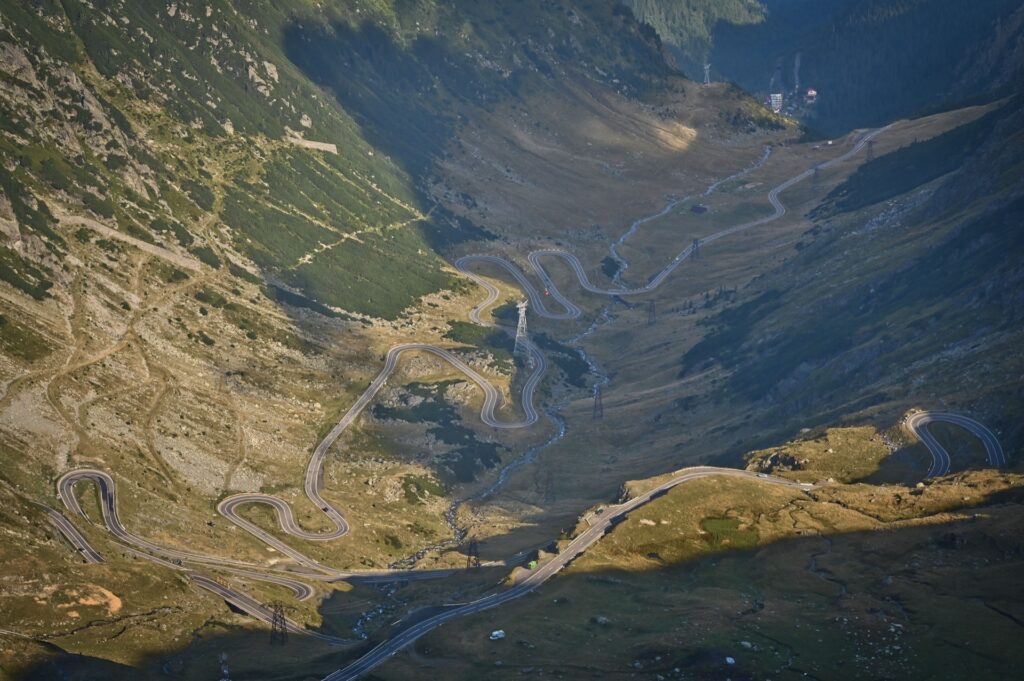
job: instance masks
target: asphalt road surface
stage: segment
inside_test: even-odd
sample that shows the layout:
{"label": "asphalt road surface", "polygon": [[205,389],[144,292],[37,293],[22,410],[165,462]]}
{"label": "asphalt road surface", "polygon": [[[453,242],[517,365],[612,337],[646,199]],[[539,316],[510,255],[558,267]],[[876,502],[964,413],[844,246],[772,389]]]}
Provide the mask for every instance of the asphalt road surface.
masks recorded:
{"label": "asphalt road surface", "polygon": [[[701,467],[684,470],[663,484],[624,504],[606,509],[598,521],[578,536],[552,560],[540,566],[521,583],[507,590],[446,611],[413,626],[379,645],[347,667],[325,677],[323,681],[347,681],[355,679],[385,661],[406,646],[432,630],[453,619],[496,606],[529,593],[549,579],[603,536],[614,522],[659,494],[671,488],[697,478],[719,475],[752,477],[764,483],[810,490],[813,486],[775,477],[741,470]],[[998,439],[989,429],[979,422],[963,415],[945,412],[924,411],[915,413],[907,418],[907,425],[931,452],[934,461],[926,477],[949,474],[951,464],[949,454],[927,429],[928,423],[939,422],[950,423],[964,428],[980,439],[986,448],[989,464],[997,468],[1005,466],[1006,458]]]}
{"label": "asphalt road surface", "polygon": [[[226,498],[218,504],[218,511],[241,528],[300,564],[322,573],[339,577],[344,575],[308,557],[244,518],[236,510],[243,504],[264,504],[273,508],[283,533],[307,541],[326,541],[340,538],[350,530],[341,510],[321,495],[322,469],[328,450],[377,395],[397,366],[398,359],[405,353],[413,351],[430,353],[448,362],[478,385],[485,394],[480,416],[485,424],[495,428],[523,428],[535,424],[539,417],[533,402],[534,393],[547,368],[544,357],[532,343],[527,344],[533,370],[522,388],[521,403],[525,418],[517,421],[499,421],[494,410],[501,406],[501,395],[493,385],[449,350],[428,344],[411,343],[395,346],[388,351],[383,368],[365,391],[314,450],[306,470],[304,488],[307,497],[331,521],[332,529],[322,532],[307,531],[299,525],[290,504],[269,494],[247,493]],[[624,295],[646,293],[660,285],[694,250],[691,243],[643,287],[631,289],[599,289],[590,282],[582,265],[575,255],[561,250],[542,250],[529,253],[528,260],[551,298],[558,302],[566,311],[559,313],[546,310],[543,297],[521,271],[510,263],[494,256],[467,256],[458,260],[456,266],[484,288],[487,293],[486,299],[471,311],[470,319],[486,326],[479,313],[497,299],[498,290],[484,279],[468,270],[468,265],[477,262],[496,264],[512,274],[532,303],[536,313],[552,319],[571,319],[579,316],[581,310],[560,293],[539,259],[545,257],[559,257],[571,265],[584,290],[603,295]],[[159,547],[127,532],[117,516],[113,481],[106,473],[96,470],[79,470],[65,475],[58,484],[62,499],[72,512],[83,515],[74,497],[68,491],[78,479],[91,479],[100,486],[104,518],[110,531],[122,541],[180,560],[188,560],[247,568],[255,567],[243,563]],[[724,230],[701,241],[706,244],[733,233],[767,223],[785,214],[785,208],[778,196],[780,192],[814,173],[811,168],[772,189],[767,196],[775,210],[773,215]],[[843,161],[861,151],[884,128],[862,135],[849,151],[817,167],[827,167]]]}
{"label": "asphalt road surface", "polygon": [[525,418],[514,421],[501,421],[494,412],[503,405],[502,395],[490,382],[450,350],[423,343],[409,343],[393,347],[387,353],[384,366],[369,386],[315,449],[307,468],[305,478],[305,491],[308,497],[334,524],[334,530],[321,533],[308,532],[299,526],[288,503],[270,495],[255,493],[236,494],[223,500],[216,507],[220,513],[267,544],[304,565],[323,571],[332,571],[302,554],[259,527],[240,516],[236,511],[238,506],[251,503],[260,503],[271,506],[277,515],[280,526],[285,533],[304,540],[322,541],[340,538],[348,532],[349,527],[341,512],[320,494],[320,483],[323,464],[330,447],[357,418],[376,396],[396,369],[400,357],[407,352],[423,352],[434,355],[446,361],[474,382],[484,392],[484,400],[480,412],[481,421],[492,428],[504,429],[529,427],[538,421],[539,415],[533,403],[534,393],[547,367],[545,358],[532,343],[527,344],[533,367],[522,388],[521,403]]}
{"label": "asphalt road surface", "polygon": [[963,415],[937,411],[920,411],[907,417],[906,422],[908,427],[928,449],[932,457],[932,463],[926,477],[946,475],[951,472],[951,460],[948,452],[927,429],[928,423],[943,422],[962,427],[981,440],[986,450],[989,464],[997,468],[1004,466],[1006,462],[1005,455],[997,438],[989,429],[979,422]]}
{"label": "asphalt road surface", "polygon": [[[58,481],[58,494],[71,512],[83,518],[88,518],[74,493],[75,485],[80,482],[91,482],[97,485],[101,510],[105,527],[122,545],[133,549],[136,554],[179,569],[186,563],[198,563],[242,576],[287,586],[303,599],[311,595],[309,586],[296,578],[280,574],[284,568],[269,569],[257,564],[162,546],[130,532],[121,522],[118,510],[116,485],[111,475],[97,469],[79,469],[65,474]],[[326,582],[355,577],[365,577],[375,582],[402,581],[450,576],[454,570],[417,571],[412,577],[408,571],[396,570],[341,571],[323,565],[284,545],[289,551],[294,552],[296,561],[321,572],[302,572],[303,579]],[[78,536],[78,541],[86,541],[70,523],[65,519]],[[276,538],[268,534],[269,539],[276,542]],[[62,514],[52,511],[62,518]]]}
{"label": "asphalt road surface", "polygon": [[[212,578],[199,574],[191,574],[190,578],[192,583],[221,597],[228,603],[256,618],[268,624],[272,624],[273,612],[264,605],[246,594],[225,586]],[[286,629],[292,633],[312,637],[332,645],[342,646],[357,643],[358,641],[343,639],[308,630],[285,617],[284,624]]]}
{"label": "asphalt road surface", "polygon": [[75,550],[79,552],[87,563],[97,564],[103,562],[102,556],[91,546],[86,538],[80,532],[75,525],[68,520],[65,516],[51,507],[41,502],[35,502],[36,506],[40,508],[47,516],[51,524],[65,537]]}

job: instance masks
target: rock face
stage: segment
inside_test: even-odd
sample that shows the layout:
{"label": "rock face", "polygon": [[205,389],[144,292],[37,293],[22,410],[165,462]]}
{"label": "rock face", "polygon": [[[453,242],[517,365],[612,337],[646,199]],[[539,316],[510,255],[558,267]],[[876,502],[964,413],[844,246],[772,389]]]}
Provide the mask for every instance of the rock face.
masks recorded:
{"label": "rock face", "polygon": [[9,199],[2,193],[0,193],[0,231],[7,240],[13,243],[19,241],[19,235],[18,224]]}
{"label": "rock face", "polygon": [[0,46],[0,67],[5,73],[25,82],[35,89],[40,89],[40,85],[33,67],[24,49],[11,43],[3,42]]}
{"label": "rock face", "polygon": [[774,452],[768,456],[757,459],[751,462],[747,469],[767,473],[771,473],[779,471],[795,471],[802,470],[806,460],[799,460],[795,457],[778,452]]}

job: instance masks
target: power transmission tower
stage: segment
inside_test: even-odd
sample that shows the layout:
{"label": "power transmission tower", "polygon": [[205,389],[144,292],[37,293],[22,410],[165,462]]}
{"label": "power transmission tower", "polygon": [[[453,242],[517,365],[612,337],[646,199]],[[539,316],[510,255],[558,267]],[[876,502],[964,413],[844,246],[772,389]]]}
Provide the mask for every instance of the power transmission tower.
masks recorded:
{"label": "power transmission tower", "polygon": [[867,149],[866,160],[870,161],[874,159],[874,139],[868,141],[867,145]]}
{"label": "power transmission tower", "polygon": [[602,388],[600,384],[596,384],[594,388],[593,420],[603,419],[603,413]]}
{"label": "power transmission tower", "polygon": [[270,608],[272,612],[271,630],[270,641],[271,645],[283,645],[287,644],[288,634],[285,616],[285,607],[283,603],[277,601],[270,603]]}
{"label": "power transmission tower", "polygon": [[467,550],[467,561],[466,568],[479,568],[481,564],[480,562],[478,542],[474,536],[469,542]]}
{"label": "power transmission tower", "polygon": [[528,305],[528,301],[522,300],[517,304],[518,316],[518,320],[513,355],[517,357],[526,352],[527,328],[526,312]]}
{"label": "power transmission tower", "polygon": [[656,302],[652,299],[648,304],[648,320],[647,322],[648,326],[654,326],[657,320]]}
{"label": "power transmission tower", "polygon": [[703,85],[709,85],[711,81],[710,80],[710,70],[711,64],[706,62],[703,66],[704,72],[704,78]]}

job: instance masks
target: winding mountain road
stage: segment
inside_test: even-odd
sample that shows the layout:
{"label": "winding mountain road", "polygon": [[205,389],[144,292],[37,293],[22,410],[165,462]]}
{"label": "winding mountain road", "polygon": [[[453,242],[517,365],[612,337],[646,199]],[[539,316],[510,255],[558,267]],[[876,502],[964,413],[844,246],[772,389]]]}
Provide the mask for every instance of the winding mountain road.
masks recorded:
{"label": "winding mountain road", "polygon": [[[66,506],[76,515],[88,519],[74,492],[76,482],[91,482],[97,486],[104,525],[121,545],[132,550],[136,555],[179,568],[186,562],[197,563],[242,576],[287,586],[302,600],[312,595],[308,584],[281,573],[296,574],[285,568],[268,568],[258,564],[166,547],[132,533],[121,522],[118,509],[116,484],[110,475],[97,469],[79,469],[65,474],[58,480],[58,492]],[[361,578],[380,583],[390,581],[406,581],[450,576],[455,570],[423,570],[413,573],[403,570],[378,570],[342,571],[319,563],[290,547],[253,524],[255,534],[276,548],[280,543],[282,552],[317,572],[301,572],[295,576],[318,582],[330,582],[353,578]],[[77,536],[75,540],[64,534],[78,548],[75,542],[88,543],[72,524],[64,519]],[[36,504],[45,510],[49,508],[43,504]],[[60,512],[48,510],[62,518]]]}
{"label": "winding mountain road", "polygon": [[357,418],[376,396],[396,369],[401,355],[410,352],[424,352],[445,360],[475,383],[484,392],[484,400],[480,410],[481,421],[491,427],[501,429],[525,428],[536,423],[539,417],[533,402],[536,389],[546,369],[546,359],[531,342],[528,346],[534,368],[522,387],[521,404],[526,418],[515,421],[503,421],[498,419],[494,412],[503,405],[502,395],[489,381],[450,350],[423,343],[409,343],[392,347],[387,353],[384,366],[368,387],[315,449],[307,468],[304,482],[306,495],[334,524],[334,530],[319,533],[306,531],[298,525],[289,503],[269,495],[254,493],[237,494],[221,501],[217,507],[218,511],[233,522],[269,545],[304,564],[317,569],[323,568],[252,523],[241,517],[236,511],[240,505],[254,503],[269,505],[277,515],[280,527],[286,534],[308,541],[322,541],[340,538],[350,530],[340,510],[320,495],[323,464],[330,447]]}
{"label": "winding mountain road", "polygon": [[988,428],[976,420],[959,414],[937,411],[921,411],[907,416],[906,425],[927,448],[932,455],[932,463],[925,477],[935,477],[951,473],[951,459],[948,452],[927,429],[929,423],[942,422],[951,424],[964,428],[979,439],[985,447],[989,464],[997,468],[1006,465],[1006,458],[998,439]]}
{"label": "winding mountain road", "polygon": [[[384,642],[347,667],[325,677],[322,681],[339,681],[356,679],[426,633],[450,620],[496,606],[530,592],[558,572],[600,538],[614,521],[663,491],[692,479],[714,475],[730,475],[753,476],[767,483],[811,489],[810,485],[799,485],[790,481],[733,469],[699,468],[686,471],[644,495],[602,516],[602,520],[578,536],[552,560],[539,568],[520,584],[512,588],[448,610],[418,623]],[[494,264],[511,275],[526,295],[535,313],[548,319],[569,320],[580,316],[582,310],[561,293],[541,262],[542,258],[559,258],[568,264],[583,289],[593,294],[613,296],[639,295],[653,291],[685,260],[693,255],[695,245],[691,244],[681,251],[642,287],[606,289],[599,288],[590,281],[578,257],[564,250],[544,249],[530,252],[526,260],[543,285],[546,295],[541,295],[521,269],[503,258],[489,255],[468,255],[457,260],[455,265],[488,292],[486,298],[470,312],[473,322],[482,323],[480,314],[497,300],[499,293],[496,287],[468,269],[473,264]],[[722,238],[775,221],[786,214],[786,208],[780,197],[781,193],[821,170],[843,162],[859,152],[874,138],[886,130],[887,126],[862,135],[850,150],[832,160],[808,169],[771,189],[767,197],[774,210],[771,215],[719,231],[697,242],[696,247],[705,246]],[[997,467],[1006,462],[997,441],[985,427],[969,418],[944,414],[981,437],[989,452],[989,461]],[[563,308],[561,312],[550,311],[545,304],[545,297],[554,300]],[[926,430],[921,432],[933,442]]]}
{"label": "winding mountain road", "polygon": [[78,469],[67,473],[60,477],[57,484],[58,494],[65,505],[72,514],[83,518],[87,518],[74,492],[75,485],[79,482],[86,481],[95,483],[99,490],[100,508],[106,529],[122,543],[175,560],[186,561],[232,567],[259,569],[259,566],[232,559],[211,556],[162,546],[130,532],[121,521],[118,510],[115,481],[107,472],[96,469]]}
{"label": "winding mountain road", "polygon": [[[240,515],[237,508],[246,504],[264,504],[273,508],[283,533],[305,541],[328,541],[343,537],[350,529],[342,511],[321,495],[323,465],[329,449],[376,396],[397,367],[398,360],[406,352],[428,352],[446,361],[473,381],[485,394],[479,417],[485,424],[498,429],[523,428],[532,425],[540,418],[532,399],[546,369],[545,358],[531,342],[528,347],[534,368],[522,387],[521,403],[525,418],[517,421],[499,421],[494,410],[502,405],[501,394],[490,382],[450,350],[423,343],[408,343],[393,347],[387,353],[384,366],[373,381],[314,450],[306,469],[304,484],[305,495],[330,521],[332,528],[321,532],[307,531],[300,526],[290,505],[285,501],[267,494],[243,493],[223,499],[217,507],[221,514],[263,542],[308,567],[336,576],[342,574],[307,557]],[[561,258],[571,267],[584,290],[599,295],[635,295],[655,290],[693,251],[693,244],[685,248],[643,287],[603,289],[591,283],[581,262],[575,255],[562,250],[546,249],[530,252],[528,261],[550,297],[563,307],[563,312],[548,311],[542,296],[522,271],[510,262],[495,256],[470,255],[458,259],[454,265],[487,291],[486,298],[470,312],[471,321],[486,326],[479,314],[496,301],[499,293],[496,287],[468,269],[472,263],[489,263],[505,269],[517,282],[530,300],[536,313],[550,319],[573,319],[581,315],[581,310],[560,292],[541,262],[541,258]],[[159,547],[127,531],[117,516],[113,481],[108,474],[97,470],[79,470],[66,474],[58,484],[61,497],[69,509],[77,515],[83,515],[70,489],[77,480],[90,479],[100,485],[104,517],[111,532],[127,543],[179,559],[243,567],[254,567],[243,563]],[[727,235],[768,223],[784,215],[786,210],[778,194],[815,172],[812,167],[772,189],[767,196],[774,209],[773,215],[723,230],[702,240],[700,244],[707,244]],[[817,167],[828,167],[846,160],[863,149],[868,142],[887,128],[881,128],[862,135],[849,151]]]}
{"label": "winding mountain road", "polygon": [[[687,259],[693,255],[695,245],[691,243],[674,256],[664,268],[651,277],[644,286],[628,288],[601,288],[591,282],[582,263],[576,255],[562,249],[542,249],[530,252],[527,257],[530,267],[543,284],[546,295],[541,295],[521,269],[503,258],[490,255],[468,255],[457,259],[454,266],[487,290],[488,296],[469,313],[472,320],[481,324],[480,313],[498,298],[498,290],[478,275],[468,270],[471,264],[490,264],[502,268],[514,278],[528,298],[532,308],[539,316],[554,320],[570,320],[580,316],[582,310],[561,293],[541,261],[545,258],[555,258],[563,260],[575,274],[581,288],[590,293],[607,296],[628,296],[649,293],[658,287]],[[698,241],[697,247],[702,247],[728,236],[773,222],[784,216],[787,210],[778,194],[813,175],[816,170],[825,169],[845,161],[858,153],[873,139],[886,130],[887,126],[866,133],[858,138],[850,150],[835,158],[806,170],[771,189],[766,197],[774,209],[771,215],[721,230]],[[554,300],[563,308],[563,312],[552,312],[545,303],[546,297]]]}
{"label": "winding mountain road", "polygon": [[[438,577],[453,574],[453,570],[427,571],[380,570],[340,571],[314,560],[240,515],[239,508],[248,504],[264,504],[273,509],[282,533],[304,541],[329,541],[343,537],[351,530],[341,510],[321,495],[323,467],[328,451],[380,392],[406,352],[427,353],[444,360],[478,386],[485,396],[479,413],[482,423],[497,429],[527,428],[540,420],[533,398],[547,368],[545,358],[532,343],[528,343],[531,371],[521,387],[520,401],[523,417],[517,420],[500,420],[496,413],[503,405],[502,393],[487,379],[449,349],[422,343],[407,343],[391,347],[377,376],[314,450],[305,471],[304,490],[307,497],[330,521],[331,529],[314,532],[301,527],[289,502],[270,495],[255,493],[235,494],[217,504],[219,514],[312,572],[296,575],[308,580],[326,582],[350,577],[379,581]],[[118,516],[115,483],[108,473],[95,469],[79,469],[64,474],[58,481],[58,493],[68,510],[81,517],[87,517],[74,494],[75,484],[84,480],[97,485],[104,524],[117,541],[141,557],[187,572],[192,582],[267,623],[272,616],[267,608],[248,595],[181,565],[188,562],[286,586],[301,600],[313,596],[313,588],[298,579],[281,574],[282,570],[215,556],[164,547],[128,531]],[[692,480],[710,476],[750,476],[765,483],[807,489],[811,486],[740,470],[703,467],[684,470],[645,494],[607,510],[594,525],[577,536],[559,554],[529,574],[520,584],[469,603],[457,605],[414,625],[380,645],[348,667],[329,675],[325,681],[357,678],[433,628],[461,616],[500,605],[536,589],[597,541],[613,523],[666,490]],[[550,320],[578,319],[582,310],[559,291],[544,264],[544,259],[560,259],[570,267],[584,291],[603,296],[639,295],[655,290],[695,250],[692,244],[681,250],[664,268],[639,287],[600,288],[591,282],[577,256],[561,249],[541,249],[529,253],[526,260],[545,291],[543,296],[519,267],[502,258],[489,255],[467,255],[455,261],[455,266],[487,292],[485,298],[468,315],[475,324],[490,325],[479,316],[499,298],[499,289],[469,267],[476,265],[496,266],[511,275],[527,297],[535,313]],[[995,436],[975,421],[957,415],[923,411],[907,423],[929,448],[935,458],[930,476],[949,471],[948,455],[924,428],[928,422],[940,420],[963,426],[984,440],[991,464],[999,466],[1006,462]],[[725,229],[698,241],[700,248],[727,236],[777,220],[787,213],[779,194],[815,173],[813,167],[771,189],[766,196],[774,209],[772,215]],[[51,521],[88,562],[103,560],[68,519],[48,506],[40,505]],[[843,162],[861,150],[886,127],[863,134],[847,152],[816,167],[824,168]],[[351,642],[314,632],[288,621],[289,630],[339,645]],[[551,311],[545,303],[552,299],[562,311]]]}
{"label": "winding mountain road", "polygon": [[40,502],[34,502],[47,516],[49,521],[67,540],[75,550],[79,552],[87,563],[98,564],[103,562],[102,556],[90,544],[73,523],[68,520],[65,516],[48,505]]}
{"label": "winding mountain road", "polygon": [[[219,596],[230,604],[252,616],[268,624],[272,624],[274,613],[263,604],[244,593],[228,587],[209,577],[199,574],[191,574],[190,579],[194,584]],[[284,624],[286,629],[293,633],[314,638],[334,646],[345,646],[354,644],[356,641],[331,636],[307,629],[285,617]]]}
{"label": "winding mountain road", "polygon": [[[522,582],[507,590],[489,595],[470,603],[458,605],[418,623],[383,642],[347,667],[324,677],[323,681],[352,681],[382,663],[402,649],[430,631],[453,619],[491,608],[527,594],[551,578],[601,538],[613,524],[633,510],[672,488],[689,481],[710,476],[732,476],[753,478],[763,483],[800,489],[805,492],[814,489],[814,485],[742,470],[710,467],[695,467],[681,471],[667,481],[630,501],[606,509],[597,522],[576,537],[552,559],[529,574]],[[926,477],[949,474],[951,465],[949,454],[927,429],[928,423],[939,422],[950,423],[964,428],[980,439],[986,448],[990,465],[997,468],[1005,466],[1006,458],[996,436],[981,423],[963,415],[945,412],[925,411],[915,413],[907,418],[906,424],[931,452],[934,461]]]}

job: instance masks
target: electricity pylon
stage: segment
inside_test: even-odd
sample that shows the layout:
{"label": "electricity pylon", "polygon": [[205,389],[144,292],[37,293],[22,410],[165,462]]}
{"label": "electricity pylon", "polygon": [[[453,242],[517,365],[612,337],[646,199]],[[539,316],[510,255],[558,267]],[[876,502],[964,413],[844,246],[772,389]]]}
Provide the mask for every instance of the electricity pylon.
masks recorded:
{"label": "electricity pylon", "polygon": [[526,312],[528,305],[527,300],[522,300],[517,304],[518,316],[518,321],[513,354],[517,357],[527,352],[527,327]]}

